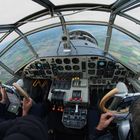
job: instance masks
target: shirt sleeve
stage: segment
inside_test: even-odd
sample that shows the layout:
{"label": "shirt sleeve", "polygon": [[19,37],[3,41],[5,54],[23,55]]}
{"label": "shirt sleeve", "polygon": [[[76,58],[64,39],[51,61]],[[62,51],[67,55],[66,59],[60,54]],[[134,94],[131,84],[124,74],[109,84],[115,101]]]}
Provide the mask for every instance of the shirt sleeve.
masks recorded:
{"label": "shirt sleeve", "polygon": [[0,118],[4,116],[6,109],[6,105],[4,104],[0,103]]}
{"label": "shirt sleeve", "polygon": [[107,132],[107,130],[106,129],[102,130],[99,130],[95,129],[94,132],[95,130],[94,135],[90,135],[89,138],[91,140],[98,140],[99,137],[100,139],[100,137],[105,135]]}
{"label": "shirt sleeve", "polygon": [[15,124],[16,120],[7,120],[9,121],[4,121],[0,123],[0,138],[3,138],[9,128]]}

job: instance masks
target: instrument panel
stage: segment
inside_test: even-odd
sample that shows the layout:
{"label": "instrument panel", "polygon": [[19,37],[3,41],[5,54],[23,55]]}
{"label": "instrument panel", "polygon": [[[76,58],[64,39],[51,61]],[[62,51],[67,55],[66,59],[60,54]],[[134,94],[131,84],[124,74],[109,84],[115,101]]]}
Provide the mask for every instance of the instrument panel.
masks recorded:
{"label": "instrument panel", "polygon": [[23,73],[25,77],[33,79],[51,79],[52,83],[49,91],[48,98],[51,103],[53,111],[58,111],[63,112],[62,118],[62,122],[65,127],[79,129],[83,128],[87,122],[87,109],[89,105],[93,103],[98,106],[97,100],[98,102],[106,92],[113,88],[119,81],[124,82],[126,78],[129,74],[129,70],[122,65],[111,58],[103,56],[57,56],[55,57],[46,57],[37,59],[30,63],[24,68]]}
{"label": "instrument panel", "polygon": [[25,77],[27,77],[33,79],[45,79],[49,78],[51,79],[55,77],[66,78],[78,77],[83,78],[87,78],[89,82],[89,85],[105,85],[109,83],[116,83],[119,81],[124,81],[125,77],[128,75],[128,71],[124,66],[112,59],[102,56],[64,56],[59,57],[55,56],[57,57],[46,57],[37,59],[32,62],[25,67],[23,71]]}

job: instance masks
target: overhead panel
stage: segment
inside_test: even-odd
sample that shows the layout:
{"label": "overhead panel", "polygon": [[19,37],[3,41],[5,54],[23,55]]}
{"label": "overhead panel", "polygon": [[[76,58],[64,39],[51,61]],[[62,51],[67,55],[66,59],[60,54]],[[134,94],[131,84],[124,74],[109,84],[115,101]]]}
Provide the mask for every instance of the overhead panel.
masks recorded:
{"label": "overhead panel", "polygon": [[14,23],[23,18],[33,13],[41,10],[45,8],[44,7],[30,0],[1,0],[0,9],[0,25],[5,24],[10,24]]}
{"label": "overhead panel", "polygon": [[97,4],[95,3],[102,4],[109,5],[115,2],[117,0],[62,0],[64,1],[60,0],[49,0],[55,5],[60,5],[73,4],[77,4],[86,3]]}

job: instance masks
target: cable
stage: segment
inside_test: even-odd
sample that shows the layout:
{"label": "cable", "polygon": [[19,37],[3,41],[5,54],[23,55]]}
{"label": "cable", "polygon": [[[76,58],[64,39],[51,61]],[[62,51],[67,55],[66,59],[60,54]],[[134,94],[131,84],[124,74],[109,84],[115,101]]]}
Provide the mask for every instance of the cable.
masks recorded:
{"label": "cable", "polygon": [[78,54],[78,52],[76,48],[70,40],[70,43],[75,50],[76,50],[76,54]]}
{"label": "cable", "polygon": [[59,55],[59,53],[58,53],[60,46],[61,42],[60,40],[56,53],[57,51],[57,55]]}

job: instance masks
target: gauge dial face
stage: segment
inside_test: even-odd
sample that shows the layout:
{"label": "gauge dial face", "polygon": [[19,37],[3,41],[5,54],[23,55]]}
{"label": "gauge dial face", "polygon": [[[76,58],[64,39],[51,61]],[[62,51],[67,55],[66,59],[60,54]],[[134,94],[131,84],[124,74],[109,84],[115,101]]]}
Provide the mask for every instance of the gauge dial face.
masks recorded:
{"label": "gauge dial face", "polygon": [[70,59],[68,58],[66,58],[63,60],[65,64],[70,64]]}
{"label": "gauge dial face", "polygon": [[62,60],[61,59],[57,59],[54,61],[58,64],[62,64]]}
{"label": "gauge dial face", "polygon": [[38,69],[42,68],[42,63],[38,62],[35,62],[35,66],[37,70]]}
{"label": "gauge dial face", "polygon": [[72,69],[70,65],[66,65],[65,68],[65,70],[71,70]]}
{"label": "gauge dial face", "polygon": [[79,70],[81,68],[77,65],[74,65],[73,68],[73,70]]}
{"label": "gauge dial face", "polygon": [[98,63],[100,67],[101,66],[104,66],[106,64],[102,61]]}
{"label": "gauge dial face", "polygon": [[51,74],[53,73],[49,70],[46,70],[46,73],[50,75]]}
{"label": "gauge dial face", "polygon": [[107,68],[110,69],[115,69],[115,63],[110,61],[109,61],[107,65]]}
{"label": "gauge dial face", "polygon": [[115,75],[118,75],[122,73],[120,72],[122,71],[118,70],[116,72],[115,70]]}
{"label": "gauge dial face", "polygon": [[77,58],[73,58],[72,61],[74,64],[78,64],[79,63],[79,59]]}
{"label": "gauge dial face", "polygon": [[88,67],[91,68],[95,68],[95,63],[91,62],[93,63],[88,63]]}
{"label": "gauge dial face", "polygon": [[97,65],[99,65],[96,67],[101,68],[105,68],[106,66],[106,61],[98,61]]}
{"label": "gauge dial face", "polygon": [[58,70],[62,71],[63,69],[64,71],[64,67],[62,66],[58,66],[58,68],[57,66]]}

